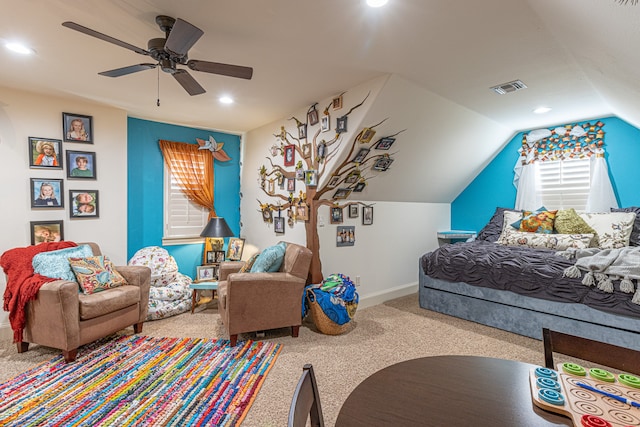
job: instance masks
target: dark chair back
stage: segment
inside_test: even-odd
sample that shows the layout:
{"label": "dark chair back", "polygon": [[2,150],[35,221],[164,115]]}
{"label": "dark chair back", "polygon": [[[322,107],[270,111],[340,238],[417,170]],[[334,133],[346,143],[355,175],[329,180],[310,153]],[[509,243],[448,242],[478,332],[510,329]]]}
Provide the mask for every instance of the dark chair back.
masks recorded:
{"label": "dark chair back", "polygon": [[312,427],[324,427],[324,423],[317,385],[312,365],[310,364],[304,364],[303,371],[298,383],[293,396],[288,419],[288,427],[305,427],[308,419],[310,418]]}
{"label": "dark chair back", "polygon": [[545,359],[545,367],[552,369],[556,369],[553,359],[554,352],[574,357],[601,365],[614,368],[632,374],[640,375],[640,352],[635,350],[589,339],[575,336],[543,328],[543,336]]}

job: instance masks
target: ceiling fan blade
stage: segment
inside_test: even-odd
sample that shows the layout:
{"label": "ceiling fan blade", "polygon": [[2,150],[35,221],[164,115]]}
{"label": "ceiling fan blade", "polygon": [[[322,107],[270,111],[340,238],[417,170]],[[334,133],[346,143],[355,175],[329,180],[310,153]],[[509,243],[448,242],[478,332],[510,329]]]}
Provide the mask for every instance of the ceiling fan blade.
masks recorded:
{"label": "ceiling fan blade", "polygon": [[101,40],[106,41],[119,46],[133,51],[140,54],[149,56],[150,54],[148,51],[104,34],[88,28],[73,22],[67,21],[62,23],[63,26],[97,38]]}
{"label": "ceiling fan blade", "polygon": [[136,72],[155,68],[158,64],[142,63],[143,64],[138,64],[111,70],[97,73],[104,76],[113,77],[117,77],[129,74]]}
{"label": "ceiling fan blade", "polygon": [[170,32],[165,44],[165,50],[174,55],[181,57],[186,56],[188,51],[198,40],[204,34],[202,30],[187,22],[179,18],[175,22]]}
{"label": "ceiling fan blade", "polygon": [[247,79],[251,79],[253,74],[253,68],[228,64],[196,60],[189,60],[186,65],[192,70],[240,78]]}
{"label": "ceiling fan blade", "polygon": [[206,92],[206,90],[185,70],[177,70],[172,73],[173,76],[184,89],[192,96],[202,94]]}

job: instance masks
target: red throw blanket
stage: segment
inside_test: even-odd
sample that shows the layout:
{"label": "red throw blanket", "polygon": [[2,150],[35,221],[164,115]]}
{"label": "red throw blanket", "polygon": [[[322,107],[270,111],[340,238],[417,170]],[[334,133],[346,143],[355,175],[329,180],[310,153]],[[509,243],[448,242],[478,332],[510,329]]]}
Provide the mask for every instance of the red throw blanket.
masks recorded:
{"label": "red throw blanket", "polygon": [[59,280],[33,273],[32,259],[37,253],[77,246],[75,242],[67,241],[60,242],[47,242],[32,246],[11,249],[2,254],[0,258],[0,264],[7,276],[7,283],[4,295],[3,310],[9,312],[9,319],[14,335],[14,342],[21,342],[24,327],[26,322],[25,309],[28,302],[35,299],[40,288],[44,283]]}

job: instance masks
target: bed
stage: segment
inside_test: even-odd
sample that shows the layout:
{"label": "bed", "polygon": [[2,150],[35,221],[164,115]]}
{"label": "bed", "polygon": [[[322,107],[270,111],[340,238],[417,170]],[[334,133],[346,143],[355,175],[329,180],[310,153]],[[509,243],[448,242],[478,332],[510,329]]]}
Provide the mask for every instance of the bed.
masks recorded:
{"label": "bed", "polygon": [[[595,261],[615,254],[621,261],[628,262],[621,256],[640,254],[640,207],[616,209],[610,214],[578,214],[572,209],[569,216],[584,220],[580,225],[572,224],[567,229],[575,233],[537,233],[517,230],[514,235],[515,218],[525,218],[532,213],[497,208],[489,223],[479,232],[476,241],[447,244],[421,256],[419,260],[419,301],[421,307],[541,340],[543,327],[640,350],[640,291],[637,286],[639,277],[633,273],[616,276],[611,263],[601,269]],[[640,269],[640,263],[633,262],[623,265],[625,272]],[[565,218],[564,211],[558,211],[557,215]],[[589,275],[594,285],[587,286]],[[583,233],[585,225],[590,233]],[[579,274],[570,274],[579,270]]]}

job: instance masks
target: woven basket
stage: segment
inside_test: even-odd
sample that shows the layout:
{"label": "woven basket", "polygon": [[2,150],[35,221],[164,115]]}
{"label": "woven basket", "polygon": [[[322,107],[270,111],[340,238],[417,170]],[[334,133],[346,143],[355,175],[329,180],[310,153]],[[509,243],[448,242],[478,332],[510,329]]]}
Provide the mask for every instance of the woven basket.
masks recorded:
{"label": "woven basket", "polygon": [[316,327],[321,333],[329,335],[339,335],[347,331],[350,322],[340,325],[331,320],[324,312],[316,300],[312,290],[307,288],[306,299],[307,299],[312,319]]}

